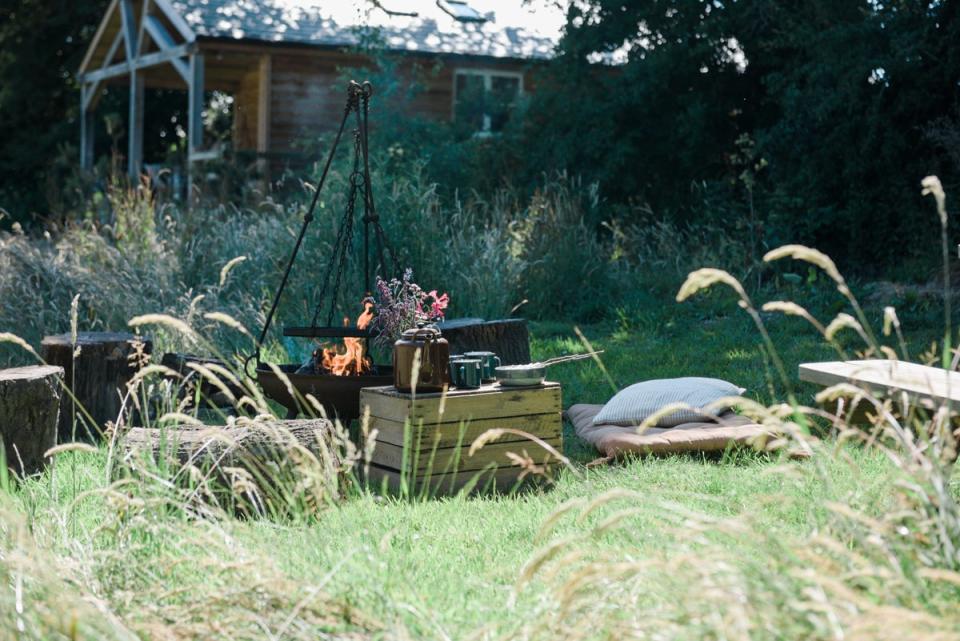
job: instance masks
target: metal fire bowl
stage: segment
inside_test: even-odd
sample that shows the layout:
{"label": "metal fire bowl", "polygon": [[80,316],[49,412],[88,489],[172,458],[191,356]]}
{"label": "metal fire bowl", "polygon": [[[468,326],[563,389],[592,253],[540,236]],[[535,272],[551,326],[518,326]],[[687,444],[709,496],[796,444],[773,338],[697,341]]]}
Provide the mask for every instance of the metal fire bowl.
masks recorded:
{"label": "metal fire bowl", "polygon": [[[360,390],[365,387],[388,386],[393,384],[392,366],[377,366],[375,373],[358,376],[343,376],[296,374],[299,364],[284,364],[278,366],[301,397],[311,394],[321,403],[330,418],[337,417],[345,424],[360,416]],[[282,380],[266,365],[260,363],[257,368],[257,380],[267,397],[279,403],[288,410],[287,418],[291,419],[299,414],[301,406],[289,392],[286,383]]]}

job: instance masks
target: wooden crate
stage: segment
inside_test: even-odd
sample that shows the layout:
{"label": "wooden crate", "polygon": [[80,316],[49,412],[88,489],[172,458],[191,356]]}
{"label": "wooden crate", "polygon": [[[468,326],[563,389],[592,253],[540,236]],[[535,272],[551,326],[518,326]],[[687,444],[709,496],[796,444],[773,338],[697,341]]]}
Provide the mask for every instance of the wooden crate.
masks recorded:
{"label": "wooden crate", "polygon": [[541,387],[521,388],[502,388],[496,385],[488,385],[476,390],[454,390],[447,393],[405,394],[390,386],[361,389],[361,409],[369,412],[368,431],[376,430],[376,439],[368,479],[375,488],[384,483],[392,489],[399,488],[401,478],[405,478],[409,487],[416,491],[426,487],[433,493],[453,493],[469,485],[477,489],[493,487],[505,492],[515,486],[524,469],[508,456],[514,454],[542,465],[556,462],[556,458],[540,445],[522,434],[510,433],[491,441],[471,456],[468,449],[475,440],[490,429],[508,429],[533,435],[562,453],[561,387],[556,383],[546,383]]}

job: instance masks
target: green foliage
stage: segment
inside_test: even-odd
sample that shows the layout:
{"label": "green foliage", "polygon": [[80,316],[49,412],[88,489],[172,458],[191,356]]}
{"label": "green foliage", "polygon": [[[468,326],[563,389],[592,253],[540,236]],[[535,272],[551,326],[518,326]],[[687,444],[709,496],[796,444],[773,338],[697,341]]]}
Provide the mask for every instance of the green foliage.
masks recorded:
{"label": "green foliage", "polygon": [[[905,275],[903,266],[920,258],[928,267],[937,261],[924,245],[907,241],[933,230],[936,221],[921,211],[916,183],[926,174],[942,172],[953,127],[947,116],[954,113],[960,96],[960,62],[955,2],[917,3],[808,3],[803,9],[782,0],[730,3],[669,0],[661,2],[592,0],[572,6],[560,53],[534,95],[521,145],[529,162],[526,173],[558,166],[598,182],[604,195],[613,200],[641,199],[676,222],[722,223],[756,216],[764,228],[762,244],[773,247],[788,241],[814,244],[860,272],[893,267],[903,276],[926,277],[923,270]],[[748,187],[743,181],[738,141],[746,134],[756,141],[755,158],[768,166]],[[608,71],[586,63],[590,53],[625,54],[626,63]],[[702,185],[715,196],[709,199],[690,185]],[[890,252],[890,239],[906,239]],[[917,136],[920,129],[932,127],[928,138]]]}
{"label": "green foliage", "polygon": [[79,91],[74,78],[88,44],[108,4],[108,0],[88,0],[80,2],[65,0],[19,0],[0,6],[0,146],[0,206],[10,212],[16,220],[27,221],[33,215],[46,215],[49,205],[45,198],[46,182],[58,176],[49,166],[65,145],[71,145],[75,152],[75,142],[79,137]]}

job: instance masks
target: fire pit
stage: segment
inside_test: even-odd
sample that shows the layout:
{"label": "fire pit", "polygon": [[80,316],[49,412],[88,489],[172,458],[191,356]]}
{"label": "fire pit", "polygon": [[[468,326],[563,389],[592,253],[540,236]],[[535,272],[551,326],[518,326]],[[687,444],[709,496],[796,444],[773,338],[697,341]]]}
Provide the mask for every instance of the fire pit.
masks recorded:
{"label": "fire pit", "polygon": [[[374,270],[387,268],[385,258],[389,251],[375,206],[371,186],[368,151],[368,109],[372,90],[369,83],[360,84],[351,81],[348,86],[346,107],[314,194],[256,345],[255,352],[246,363],[256,362],[255,376],[266,396],[284,405],[290,419],[306,408],[302,400],[309,394],[320,402],[330,417],[337,416],[345,423],[360,416],[359,393],[365,387],[390,385],[393,381],[392,367],[378,366],[369,358],[366,342],[371,337],[367,327],[373,318],[371,299],[363,299],[363,311],[353,328],[345,317],[342,327],[333,326],[340,288],[353,241],[357,199],[363,203],[363,273],[367,296],[371,290],[371,243],[375,245],[377,262],[372,265]],[[317,339],[341,339],[342,343],[320,345],[309,365],[289,364],[275,366],[284,376],[278,375],[271,366],[260,362],[260,350],[277,309],[292,268],[315,210],[333,158],[350,116],[355,116],[356,126],[353,132],[353,170],[349,180],[345,211],[338,230],[334,246],[319,283],[318,300],[312,322],[309,327],[289,327],[284,329],[284,336]],[[327,306],[325,327],[318,324]],[[390,251],[395,270],[396,256]],[[296,390],[292,395],[286,381]]]}
{"label": "fire pit", "polygon": [[[294,364],[278,365],[278,367],[301,397],[305,398],[308,393],[317,398],[330,418],[337,417],[344,423],[360,417],[359,395],[362,388],[367,387],[393,385],[392,367],[381,366],[366,374],[358,376],[336,376],[328,374],[297,374],[296,370],[301,366]],[[290,395],[286,382],[267,365],[259,364],[256,371],[257,381],[266,395],[287,409],[287,418],[292,419],[298,415],[303,403]]]}

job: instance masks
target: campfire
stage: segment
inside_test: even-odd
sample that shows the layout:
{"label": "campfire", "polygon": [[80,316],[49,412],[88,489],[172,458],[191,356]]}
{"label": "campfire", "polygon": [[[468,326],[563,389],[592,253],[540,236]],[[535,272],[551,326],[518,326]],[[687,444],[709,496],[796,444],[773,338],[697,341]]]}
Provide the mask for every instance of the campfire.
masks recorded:
{"label": "campfire", "polygon": [[[369,372],[372,366],[371,360],[365,353],[365,346],[364,339],[353,337],[344,337],[342,346],[323,347],[315,356],[317,360],[318,370],[334,376],[359,376]],[[368,299],[364,301],[364,310],[357,319],[355,327],[359,330],[367,329],[374,317],[373,310],[373,302]],[[344,317],[344,327],[350,326],[348,317]]]}

